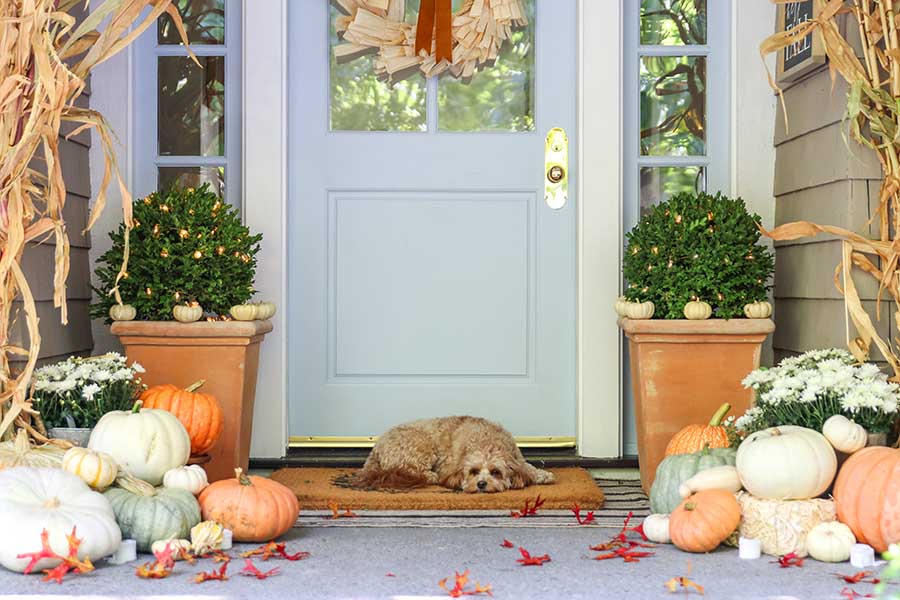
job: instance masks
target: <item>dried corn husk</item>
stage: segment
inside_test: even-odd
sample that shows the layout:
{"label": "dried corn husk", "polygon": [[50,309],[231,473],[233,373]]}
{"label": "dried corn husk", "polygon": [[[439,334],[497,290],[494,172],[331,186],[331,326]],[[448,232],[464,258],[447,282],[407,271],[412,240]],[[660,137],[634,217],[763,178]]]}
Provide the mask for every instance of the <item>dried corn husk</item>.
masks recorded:
{"label": "dried corn husk", "polygon": [[377,52],[374,62],[374,70],[377,75],[395,81],[408,77],[418,69],[428,78],[446,72],[456,78],[469,79],[478,68],[497,60],[503,43],[510,38],[513,30],[529,24],[522,0],[467,0],[452,17],[452,62],[435,62],[433,45],[430,52],[417,54],[415,49],[416,25],[402,21],[404,0],[337,0],[336,5],[345,14],[335,18],[335,28],[344,43],[334,46],[336,60],[343,62],[369,52]]}
{"label": "dried corn husk", "polygon": [[781,501],[757,498],[745,492],[737,492],[736,497],[741,507],[742,520],[739,529],[740,536],[760,540],[762,552],[774,556],[782,556],[793,552],[802,557],[807,555],[806,538],[810,530],[820,523],[834,521],[836,517],[836,509],[833,500],[818,499]]}
{"label": "dried corn husk", "polygon": [[[835,284],[844,295],[847,317],[846,335],[848,348],[860,361],[869,359],[870,346],[874,343],[894,371],[893,380],[900,381],[900,361],[894,343],[880,337],[870,316],[863,307],[851,275],[853,266],[878,280],[879,284],[875,315],[880,320],[882,292],[886,291],[900,309],[900,176],[900,26],[900,3],[877,0],[813,0],[818,12],[814,18],[790,30],[774,34],[760,44],[760,55],[764,57],[802,39],[811,33],[819,37],[825,49],[832,78],[842,77],[850,86],[845,117],[853,140],[877,153],[884,174],[879,195],[879,206],[876,216],[880,231],[879,240],[875,241],[844,229],[805,222],[788,223],[765,233],[776,240],[787,240],[824,233],[834,234],[845,241],[842,262],[836,269]],[[786,127],[788,121],[782,92],[769,73],[769,82],[781,98]],[[849,42],[850,37],[858,41],[858,48]],[[900,311],[894,310],[895,318],[900,317]]]}
{"label": "dried corn husk", "polygon": [[212,520],[204,521],[194,526],[191,530],[191,544],[194,554],[198,555],[202,555],[214,550],[218,550],[222,544],[224,527]]}
{"label": "dried corn husk", "polygon": [[[164,13],[169,13],[184,42],[188,42],[177,10],[170,0],[107,0],[99,4],[80,24],[66,12],[84,1],[80,0],[29,0],[0,3],[0,94],[0,241],[0,417],[0,438],[17,422],[40,440],[43,427],[28,400],[28,384],[37,360],[41,341],[34,298],[20,265],[27,243],[53,241],[55,247],[54,306],[60,309],[61,322],[67,323],[65,283],[69,268],[69,245],[63,213],[67,194],[59,158],[59,135],[64,120],[78,125],[70,136],[90,128],[98,132],[105,159],[104,176],[93,205],[86,229],[95,223],[104,207],[107,187],[114,175],[118,181],[126,226],[131,227],[131,199],[117,168],[109,127],[102,116],[93,110],[76,106],[74,101],[83,93],[90,70],[127,46]],[[21,296],[29,346],[23,348],[10,342],[10,326],[16,319],[11,306]],[[10,373],[9,356],[27,357],[25,364],[16,374]],[[119,274],[124,276],[127,260]]]}

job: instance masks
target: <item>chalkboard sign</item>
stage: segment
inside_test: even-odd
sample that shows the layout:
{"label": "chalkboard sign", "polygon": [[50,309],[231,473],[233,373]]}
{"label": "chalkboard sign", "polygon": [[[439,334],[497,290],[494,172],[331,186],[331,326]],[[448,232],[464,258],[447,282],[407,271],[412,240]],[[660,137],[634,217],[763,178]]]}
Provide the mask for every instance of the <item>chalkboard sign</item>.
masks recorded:
{"label": "chalkboard sign", "polygon": [[[825,53],[818,35],[812,32],[778,52],[777,65],[777,78],[779,82],[795,80],[825,62]],[[777,17],[777,31],[785,31],[790,29],[814,18],[817,11],[812,0],[807,0],[796,2],[786,2],[778,5]]]}

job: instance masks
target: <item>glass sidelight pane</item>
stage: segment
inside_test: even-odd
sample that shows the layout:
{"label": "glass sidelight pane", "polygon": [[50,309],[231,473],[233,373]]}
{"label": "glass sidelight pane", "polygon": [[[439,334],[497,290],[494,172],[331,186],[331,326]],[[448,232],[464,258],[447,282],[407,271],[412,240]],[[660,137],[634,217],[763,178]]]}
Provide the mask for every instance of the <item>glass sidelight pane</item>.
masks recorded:
{"label": "glass sidelight pane", "polygon": [[706,0],[641,0],[640,37],[640,45],[705,45],[707,41],[707,15]]}
{"label": "glass sidelight pane", "polygon": [[174,184],[183,187],[189,187],[198,188],[205,183],[210,184],[210,189],[223,198],[225,193],[225,175],[223,166],[202,167],[198,166],[179,166],[177,167],[159,167],[158,172],[158,184],[160,189],[165,189]]}
{"label": "glass sidelight pane", "polygon": [[[417,71],[407,79],[391,84],[378,78],[374,73],[372,56],[355,57],[338,62],[334,55],[334,47],[341,43],[334,26],[334,19],[343,14],[333,4],[330,8],[330,47],[329,51],[330,69],[330,130],[335,131],[426,131],[426,89],[424,77]],[[416,22],[418,2],[407,0],[407,21]]]}
{"label": "glass sidelight pane", "polygon": [[158,138],[160,155],[198,156],[224,156],[225,143],[224,93],[225,89],[225,56],[198,56],[202,68],[198,67],[190,58],[178,56],[163,56],[158,58]]}
{"label": "glass sidelight pane", "polygon": [[692,56],[673,57],[663,56],[641,56],[640,68],[640,137],[641,155],[657,155],[680,156],[705,154],[706,104],[706,57]]}
{"label": "glass sidelight pane", "polygon": [[469,80],[459,80],[447,75],[441,77],[438,90],[438,117],[439,129],[443,131],[534,131],[535,39],[534,21],[535,17],[534,0],[525,0],[523,4],[529,21],[527,26],[512,33],[511,40],[505,41],[496,64],[485,66]]}
{"label": "glass sidelight pane", "polygon": [[[176,0],[173,4],[177,7],[181,16],[188,39],[191,44],[224,44],[225,38],[225,0]],[[174,24],[168,14],[164,14],[158,21],[158,34],[157,38],[160,45],[177,45],[183,42]]]}
{"label": "glass sidelight pane", "polygon": [[641,167],[640,172],[640,212],[642,217],[653,206],[660,203],[681,192],[697,192],[705,190],[705,168],[697,166],[690,166],[686,167]]}

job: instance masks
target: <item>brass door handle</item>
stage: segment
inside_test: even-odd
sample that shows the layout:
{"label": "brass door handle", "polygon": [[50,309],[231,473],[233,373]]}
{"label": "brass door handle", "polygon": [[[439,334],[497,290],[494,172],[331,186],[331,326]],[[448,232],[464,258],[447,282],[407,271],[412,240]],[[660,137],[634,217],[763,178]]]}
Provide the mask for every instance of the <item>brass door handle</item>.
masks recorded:
{"label": "brass door handle", "polygon": [[561,128],[551,128],[547,135],[545,143],[545,202],[551,208],[557,210],[562,208],[567,203],[568,187],[568,140],[565,131]]}

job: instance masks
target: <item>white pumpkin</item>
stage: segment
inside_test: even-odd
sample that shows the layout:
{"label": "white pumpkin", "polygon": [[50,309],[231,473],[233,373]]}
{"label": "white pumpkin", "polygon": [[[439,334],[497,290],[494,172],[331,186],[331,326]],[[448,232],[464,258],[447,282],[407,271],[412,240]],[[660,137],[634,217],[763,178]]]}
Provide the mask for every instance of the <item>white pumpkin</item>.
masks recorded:
{"label": "white pumpkin", "polygon": [[163,486],[169,488],[179,488],[187,490],[196,496],[205,488],[209,485],[207,475],[204,469],[198,465],[188,465],[171,469],[164,474],[163,481]]}
{"label": "white pumpkin", "polygon": [[[29,558],[17,558],[19,554],[41,551],[41,532],[47,529],[50,548],[58,555],[68,555],[67,537],[75,527],[77,537],[82,540],[78,550],[78,558],[96,560],[114,553],[121,542],[121,535],[111,506],[103,495],[92,490],[77,476],[58,468],[14,467],[0,473],[0,531],[4,532],[0,546],[0,564],[13,571],[23,572],[29,562]],[[31,572],[39,573],[44,569],[52,568],[60,563],[60,559],[40,559]]]}
{"label": "white pumpkin", "polygon": [[173,308],[173,315],[176,320],[180,322],[187,323],[198,321],[203,316],[203,308],[198,304],[195,303],[190,305],[175,305]]}
{"label": "white pumpkin", "polygon": [[135,319],[136,315],[136,310],[134,306],[126,304],[115,304],[110,307],[109,314],[110,318],[115,321],[130,321]]}
{"label": "white pumpkin", "polygon": [[736,468],[730,465],[723,465],[702,470],[698,472],[679,486],[679,494],[682,498],[686,498],[699,491],[717,489],[725,490],[733,493],[741,490],[742,486],[739,475]]}
{"label": "white pumpkin", "polygon": [[234,319],[240,321],[251,321],[257,319],[258,309],[256,305],[252,304],[242,304],[238,305],[232,306],[229,312]]}
{"label": "white pumpkin", "polygon": [[834,415],[823,423],[822,433],[835,449],[846,454],[851,454],[866,447],[868,438],[867,431],[860,425],[841,415]]}
{"label": "white pumpkin", "polygon": [[98,421],[91,434],[88,447],[93,450],[107,453],[115,459],[123,469],[132,475],[153,485],[159,485],[167,471],[186,464],[190,456],[190,438],[184,426],[172,413],[159,409],[140,409],[141,404],[139,400],[132,411],[112,411],[106,414]]}
{"label": "white pumpkin", "polygon": [[182,552],[189,553],[191,552],[192,546],[191,541],[186,539],[168,539],[166,540],[160,540],[156,541],[151,544],[151,552],[155,555],[164,552],[168,546],[171,549],[173,558],[179,560]]}
{"label": "white pumpkin", "polygon": [[623,296],[619,296],[616,301],[614,305],[614,309],[617,315],[621,317],[626,316],[626,312],[625,312],[628,300]]}
{"label": "white pumpkin", "polygon": [[642,529],[646,537],[651,541],[657,543],[671,543],[669,531],[669,515],[665,514],[651,514],[645,518],[642,524]]}
{"label": "white pumpkin", "polygon": [[276,311],[276,306],[273,302],[263,301],[256,303],[257,311],[256,319],[266,320],[270,319],[275,315]]}
{"label": "white pumpkin", "polygon": [[635,302],[627,302],[625,308],[625,316],[630,319],[651,319],[655,311],[655,306],[653,302],[648,301],[643,303]]}
{"label": "white pumpkin", "polygon": [[118,474],[118,467],[114,459],[108,454],[77,446],[69,449],[63,457],[62,468],[74,474],[80,478],[93,489],[102,490],[112,485]]}
{"label": "white pumpkin", "polygon": [[772,304],[766,301],[759,301],[744,305],[744,313],[747,318],[756,319],[761,319],[768,318],[772,313]]}
{"label": "white pumpkin", "polygon": [[693,320],[702,320],[709,319],[712,314],[712,308],[710,304],[702,301],[691,301],[686,304],[683,310],[683,313],[686,319]]}
{"label": "white pumpkin", "polygon": [[795,426],[781,426],[758,431],[747,437],[739,446],[736,457],[736,465],[743,487],[754,496],[764,499],[787,500],[799,500],[817,497],[827,490],[834,479],[837,468],[836,455],[831,445],[822,434],[811,429]]}
{"label": "white pumpkin", "polygon": [[857,541],[850,527],[837,521],[833,521],[816,525],[807,535],[806,546],[810,556],[815,559],[824,562],[844,562],[850,558],[851,548]]}

